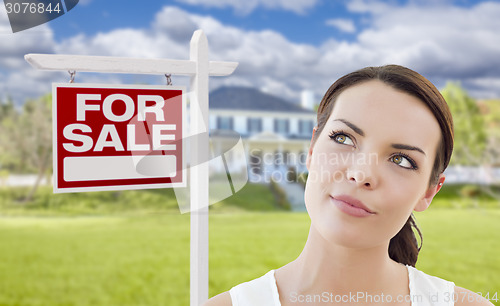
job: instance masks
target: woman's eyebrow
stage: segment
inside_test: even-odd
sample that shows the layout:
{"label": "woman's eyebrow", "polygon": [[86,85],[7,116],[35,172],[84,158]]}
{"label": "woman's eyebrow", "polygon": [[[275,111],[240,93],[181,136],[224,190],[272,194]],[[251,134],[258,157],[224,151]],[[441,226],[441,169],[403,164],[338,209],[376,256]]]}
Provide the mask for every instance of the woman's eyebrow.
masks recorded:
{"label": "woman's eyebrow", "polygon": [[343,119],[336,119],[332,121],[338,121],[342,122],[351,128],[353,131],[362,136],[366,136],[365,135],[362,129],[347,120]]}
{"label": "woman's eyebrow", "polygon": [[[426,157],[426,154],[421,148],[404,144],[391,144],[391,147],[402,150],[408,150],[417,151],[425,155]],[[342,122],[352,129],[353,131],[362,136],[365,136],[364,131],[360,128],[354,124],[345,119],[336,119],[332,121],[338,121]]]}
{"label": "woman's eyebrow", "polygon": [[419,147],[402,144],[391,144],[391,148],[392,147],[396,149],[407,150],[411,150],[420,152],[426,156],[426,153],[421,149]]}

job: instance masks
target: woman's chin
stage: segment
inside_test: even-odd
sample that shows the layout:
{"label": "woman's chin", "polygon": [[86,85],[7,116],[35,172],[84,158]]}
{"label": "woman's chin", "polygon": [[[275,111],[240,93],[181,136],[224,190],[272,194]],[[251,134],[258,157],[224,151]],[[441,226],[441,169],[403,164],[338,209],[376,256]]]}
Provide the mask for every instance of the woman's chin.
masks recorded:
{"label": "woman's chin", "polygon": [[336,225],[332,224],[332,220],[330,218],[329,222],[322,222],[318,224],[312,221],[312,229],[316,232],[315,234],[319,235],[328,248],[328,245],[340,246],[348,248],[352,248],[356,249],[363,248],[369,248],[374,246],[367,235],[364,233],[359,232],[359,228],[352,226],[345,225],[336,223]]}

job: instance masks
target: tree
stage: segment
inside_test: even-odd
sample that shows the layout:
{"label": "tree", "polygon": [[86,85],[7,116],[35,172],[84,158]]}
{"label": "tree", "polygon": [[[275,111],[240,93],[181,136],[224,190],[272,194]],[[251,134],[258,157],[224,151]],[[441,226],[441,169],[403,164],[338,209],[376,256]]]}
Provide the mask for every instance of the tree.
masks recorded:
{"label": "tree", "polygon": [[19,167],[19,157],[14,153],[15,149],[11,146],[12,140],[16,136],[12,134],[15,133],[15,127],[19,119],[20,113],[15,108],[12,100],[8,99],[4,101],[0,101],[0,167],[0,171],[7,173],[11,171],[16,171]]}
{"label": "tree", "polygon": [[6,115],[1,116],[0,126],[2,130],[0,137],[0,157],[2,162],[8,170],[23,173],[37,173],[36,181],[29,192],[26,196],[25,201],[30,201],[44,176],[48,175],[51,169],[52,147],[52,126],[51,95],[47,95],[35,100],[28,100],[23,106],[21,112],[13,111]]}
{"label": "tree", "polygon": [[452,158],[449,164],[456,165],[464,165],[477,166],[485,164],[485,157],[484,153],[488,142],[485,122],[478,105],[459,84],[449,82],[442,91],[442,94],[449,106],[453,116],[454,126],[454,138],[455,140]]}
{"label": "tree", "polygon": [[487,148],[485,152],[488,158],[487,163],[494,167],[500,167],[500,100],[484,100],[479,103],[485,121],[488,138],[488,143]]}
{"label": "tree", "polygon": [[16,112],[15,107],[13,101],[9,98],[8,98],[4,101],[0,101],[0,122],[4,121],[2,120],[4,119],[11,116]]}
{"label": "tree", "polygon": [[[15,109],[13,101],[10,98],[4,101],[0,101],[0,186],[3,185],[9,174],[9,170],[11,162],[8,155],[5,152],[1,144],[4,138],[6,138],[6,130],[5,126],[12,123],[13,118],[15,118],[18,114]],[[11,122],[7,122],[8,119]]]}
{"label": "tree", "polygon": [[[498,146],[500,142],[498,132],[491,129],[500,126],[500,114],[497,112],[500,108],[490,107],[484,103],[480,104],[470,97],[462,87],[456,83],[448,83],[442,93],[449,106],[453,116],[455,135],[455,142],[453,155],[450,164],[455,165],[464,165],[482,167],[485,171],[486,175],[492,178],[492,174],[495,166],[500,164],[500,154]],[[500,193],[498,188],[490,184],[479,186],[482,191],[497,199],[500,199]],[[497,106],[493,104],[489,106]]]}

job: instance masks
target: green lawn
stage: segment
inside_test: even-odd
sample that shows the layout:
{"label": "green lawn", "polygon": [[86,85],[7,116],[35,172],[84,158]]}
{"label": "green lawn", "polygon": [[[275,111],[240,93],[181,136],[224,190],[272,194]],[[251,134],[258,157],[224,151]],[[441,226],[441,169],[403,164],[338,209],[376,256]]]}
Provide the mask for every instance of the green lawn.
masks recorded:
{"label": "green lawn", "polygon": [[[140,216],[68,217],[0,217],[0,305],[189,305],[189,215],[165,214],[144,214]],[[257,277],[294,259],[299,253],[306,239],[309,222],[307,214],[279,212],[263,213],[219,213],[215,211],[210,217],[210,296],[224,291],[241,282]],[[435,208],[416,216],[424,234],[424,247],[416,268],[452,281],[458,285],[480,292],[500,293],[500,210],[495,210]]]}
{"label": "green lawn", "polygon": [[[53,194],[51,187],[44,186],[38,189],[33,200],[29,202],[22,202],[30,188],[10,188],[0,187],[0,216],[78,216],[111,215],[122,214],[135,215],[161,213],[179,214],[179,209],[173,189],[160,189],[75,193]],[[268,186],[260,184],[248,184],[235,195],[209,207],[211,211],[218,212],[222,211],[227,212],[270,211],[280,210],[274,203],[274,198]]]}

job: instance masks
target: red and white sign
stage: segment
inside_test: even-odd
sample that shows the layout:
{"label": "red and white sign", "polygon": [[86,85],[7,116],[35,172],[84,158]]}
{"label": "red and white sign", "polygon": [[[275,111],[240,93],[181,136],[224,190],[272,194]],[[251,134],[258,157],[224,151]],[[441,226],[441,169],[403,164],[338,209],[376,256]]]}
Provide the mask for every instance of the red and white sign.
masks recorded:
{"label": "red and white sign", "polygon": [[87,84],[53,84],[53,139],[54,161],[54,192],[73,192],[178,187],[185,186],[185,159],[183,155],[183,131],[185,119],[185,109],[184,88],[175,86],[144,86]]}

